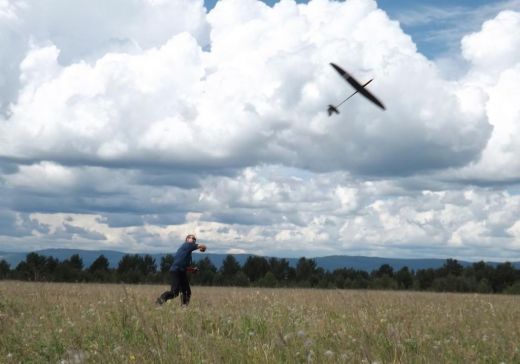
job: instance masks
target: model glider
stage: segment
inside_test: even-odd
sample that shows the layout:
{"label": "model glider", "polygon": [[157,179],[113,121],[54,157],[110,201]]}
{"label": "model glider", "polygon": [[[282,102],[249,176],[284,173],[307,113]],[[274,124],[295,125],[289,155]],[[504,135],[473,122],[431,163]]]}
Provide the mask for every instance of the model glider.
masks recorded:
{"label": "model glider", "polygon": [[339,114],[338,107],[358,93],[362,94],[365,97],[376,105],[385,110],[385,106],[371,93],[365,88],[373,79],[369,80],[369,81],[362,85],[348,73],[340,67],[333,63],[329,63],[340,75],[344,79],[355,89],[355,92],[349,96],[344,100],[336,106],[332,105],[329,105],[327,110],[329,117],[334,113]]}

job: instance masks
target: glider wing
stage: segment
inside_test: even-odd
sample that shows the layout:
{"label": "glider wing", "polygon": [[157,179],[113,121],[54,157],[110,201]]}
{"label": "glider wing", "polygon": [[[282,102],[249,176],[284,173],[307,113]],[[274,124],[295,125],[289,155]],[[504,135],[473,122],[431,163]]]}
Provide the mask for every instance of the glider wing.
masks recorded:
{"label": "glider wing", "polygon": [[[343,69],[333,63],[329,63],[341,76],[343,78],[358,92],[364,96],[378,106],[384,110],[385,110],[385,106],[371,93],[363,87],[366,86],[371,80],[364,85],[362,85]],[[356,93],[353,94],[352,96]]]}

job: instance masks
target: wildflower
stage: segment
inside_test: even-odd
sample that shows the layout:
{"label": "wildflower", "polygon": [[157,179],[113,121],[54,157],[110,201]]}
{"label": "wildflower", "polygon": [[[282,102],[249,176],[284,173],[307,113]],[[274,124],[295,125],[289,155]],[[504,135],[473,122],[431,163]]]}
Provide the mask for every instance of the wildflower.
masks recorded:
{"label": "wildflower", "polygon": [[310,350],[308,353],[307,358],[307,362],[312,362],[314,357],[314,353],[313,350]]}
{"label": "wildflower", "polygon": [[135,361],[136,359],[134,355],[132,354],[130,354],[129,358],[131,361]]}
{"label": "wildflower", "polygon": [[331,358],[335,355],[334,354],[331,350],[328,350],[324,352],[324,355],[329,358]]}
{"label": "wildflower", "polygon": [[80,351],[69,350],[68,352],[67,350],[67,359],[63,359],[59,362],[62,364],[80,364],[85,362],[85,361],[88,357],[88,353],[86,353],[80,350]]}

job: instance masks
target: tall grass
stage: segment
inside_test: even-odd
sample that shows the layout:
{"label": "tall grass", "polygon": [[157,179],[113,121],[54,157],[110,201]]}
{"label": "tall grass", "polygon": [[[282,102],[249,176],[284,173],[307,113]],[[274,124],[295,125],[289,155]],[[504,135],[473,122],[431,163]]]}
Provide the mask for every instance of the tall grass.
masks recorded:
{"label": "tall grass", "polygon": [[192,301],[188,309],[181,308],[179,298],[159,307],[154,305],[155,298],[167,287],[146,285],[54,284],[46,283],[0,282],[0,363],[257,363],[343,362],[348,363],[456,363],[461,362],[520,363],[520,297],[506,296],[363,291],[194,287]]}

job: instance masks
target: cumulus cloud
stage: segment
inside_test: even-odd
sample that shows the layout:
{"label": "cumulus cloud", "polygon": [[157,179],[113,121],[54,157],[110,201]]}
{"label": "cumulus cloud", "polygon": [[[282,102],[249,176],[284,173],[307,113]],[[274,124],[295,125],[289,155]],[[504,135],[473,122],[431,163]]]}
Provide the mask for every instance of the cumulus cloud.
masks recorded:
{"label": "cumulus cloud", "polygon": [[[1,127],[2,155],[21,160],[49,160],[64,164],[83,163],[94,165],[143,165],[160,164],[180,168],[189,165],[217,169],[240,168],[261,163],[278,163],[318,171],[345,169],[360,173],[376,175],[412,174],[419,171],[463,165],[477,158],[489,135],[490,129],[485,118],[465,109],[456,84],[445,81],[439,76],[434,65],[419,54],[410,38],[371,1],[352,0],[344,3],[314,1],[307,5],[298,5],[292,1],[283,1],[271,8],[255,0],[229,0],[219,3],[209,15],[211,49],[206,52],[194,36],[187,32],[173,36],[162,45],[136,53],[107,53],[92,64],[82,61],[64,66],[59,63],[60,50],[57,45],[31,48],[20,65],[20,90],[18,100],[10,109],[11,115]],[[328,61],[336,61],[361,77],[375,77],[374,88],[390,107],[385,115],[359,98],[354,100],[340,117],[328,118],[323,111],[326,104],[342,98],[350,90],[328,65]]]}
{"label": "cumulus cloud", "polygon": [[[216,209],[225,205],[224,211],[258,219],[253,223],[243,224],[239,227],[257,238],[240,242],[240,248],[246,246],[254,251],[266,249],[273,251],[307,251],[319,250],[323,254],[333,254],[338,251],[353,251],[373,255],[378,253],[388,256],[389,249],[399,256],[420,252],[432,256],[443,256],[442,251],[450,250],[475,258],[488,256],[507,257],[516,249],[518,244],[512,233],[520,212],[520,199],[516,195],[484,188],[468,187],[460,190],[455,186],[439,191],[426,190],[414,192],[405,189],[396,181],[360,181],[343,174],[321,174],[302,180],[291,177],[271,177],[268,181],[262,176],[272,175],[264,170],[255,169],[246,171],[240,178],[222,179],[213,192],[202,196],[208,210]],[[263,211],[269,209],[270,222],[266,225],[263,220]],[[213,220],[211,216],[205,215],[200,220]],[[498,241],[503,251],[495,251]],[[238,218],[234,224],[241,224]]]}
{"label": "cumulus cloud", "polygon": [[[504,12],[484,24],[481,30],[462,39],[461,50],[469,71],[446,80],[439,65],[420,54],[411,38],[371,0],[340,1],[314,0],[305,5],[285,0],[270,7],[257,0],[223,0],[207,14],[201,1],[113,1],[107,12],[97,13],[91,2],[72,8],[57,1],[46,0],[38,4],[24,1],[0,2],[0,31],[0,48],[12,50],[12,54],[0,57],[0,81],[7,85],[1,93],[0,140],[0,202],[6,210],[0,229],[0,242],[35,247],[57,246],[108,247],[131,251],[163,251],[192,231],[220,252],[247,252],[291,256],[347,253],[394,256],[444,256],[508,258],[518,252],[520,201],[515,193],[478,184],[509,183],[519,179],[519,109],[513,101],[519,92],[519,12]],[[389,108],[384,113],[360,97],[354,97],[341,110],[341,115],[328,118],[325,112],[327,104],[338,102],[352,91],[327,63],[337,62],[362,81],[375,78],[369,87]],[[498,36],[501,44],[489,45]]]}
{"label": "cumulus cloud", "polygon": [[33,236],[33,234],[45,234],[49,232],[48,226],[40,223],[36,220],[31,218],[28,214],[17,213],[10,211],[0,211],[0,236],[6,236],[10,238],[16,237],[21,238],[25,238]]}
{"label": "cumulus cloud", "polygon": [[414,39],[420,44],[427,45],[424,49],[432,55],[431,48],[436,48],[442,52],[447,57],[453,59],[460,45],[460,39],[465,35],[478,29],[484,21],[494,17],[504,9],[520,11],[520,1],[516,0],[500,0],[491,2],[482,2],[476,3],[458,1],[451,4],[440,4],[436,2],[423,2],[408,6],[404,9],[399,7],[395,8],[390,11],[391,15],[396,17],[400,22],[406,31],[410,31],[414,33]]}
{"label": "cumulus cloud", "polygon": [[202,44],[207,44],[208,30],[202,1],[184,0],[161,1],[145,0],[113,0],[108,3],[103,1],[82,0],[71,3],[54,0],[5,0],[0,2],[0,87],[0,110],[5,112],[9,104],[16,101],[20,85],[20,74],[19,65],[26,56],[31,46],[55,45],[60,51],[58,60],[61,65],[70,65],[81,61],[94,62],[109,52],[139,53],[143,50],[162,45],[175,34],[189,32]]}
{"label": "cumulus cloud", "polygon": [[[172,249],[172,244],[181,240],[187,232],[195,232],[216,251],[225,252],[234,249],[251,253],[291,256],[304,254],[308,256],[337,254],[344,251],[353,254],[394,256],[447,256],[446,252],[471,259],[512,259],[520,244],[518,230],[520,211],[520,197],[507,192],[478,187],[446,188],[441,191],[426,190],[415,192],[406,189],[397,181],[362,181],[344,173],[308,174],[299,177],[295,170],[288,174],[283,166],[246,168],[236,177],[210,177],[183,202],[177,190],[163,190],[160,199],[148,203],[149,212],[84,214],[78,213],[34,213],[24,222],[47,227],[47,232],[25,236],[23,240],[42,247],[52,242],[61,246],[91,248],[100,247],[130,251],[163,251]],[[184,209],[175,217],[170,213],[177,208]],[[160,204],[166,204],[169,212],[161,212]]]}
{"label": "cumulus cloud", "polygon": [[484,22],[480,31],[466,36],[462,39],[462,50],[464,57],[470,61],[479,71],[488,73],[491,77],[495,75],[489,71],[503,70],[511,67],[518,63],[520,52],[520,35],[517,33],[520,26],[520,17],[518,12],[510,11],[503,11],[497,15],[494,19]]}
{"label": "cumulus cloud", "polygon": [[485,22],[480,31],[466,36],[461,40],[463,56],[471,63],[471,69],[461,81],[473,89],[481,89],[487,96],[487,100],[484,104],[488,121],[493,126],[493,131],[482,153],[481,158],[457,173],[462,178],[472,179],[484,182],[504,182],[514,183],[520,181],[520,163],[517,157],[520,150],[520,107],[518,101],[520,93],[520,12],[504,11],[494,18]]}

